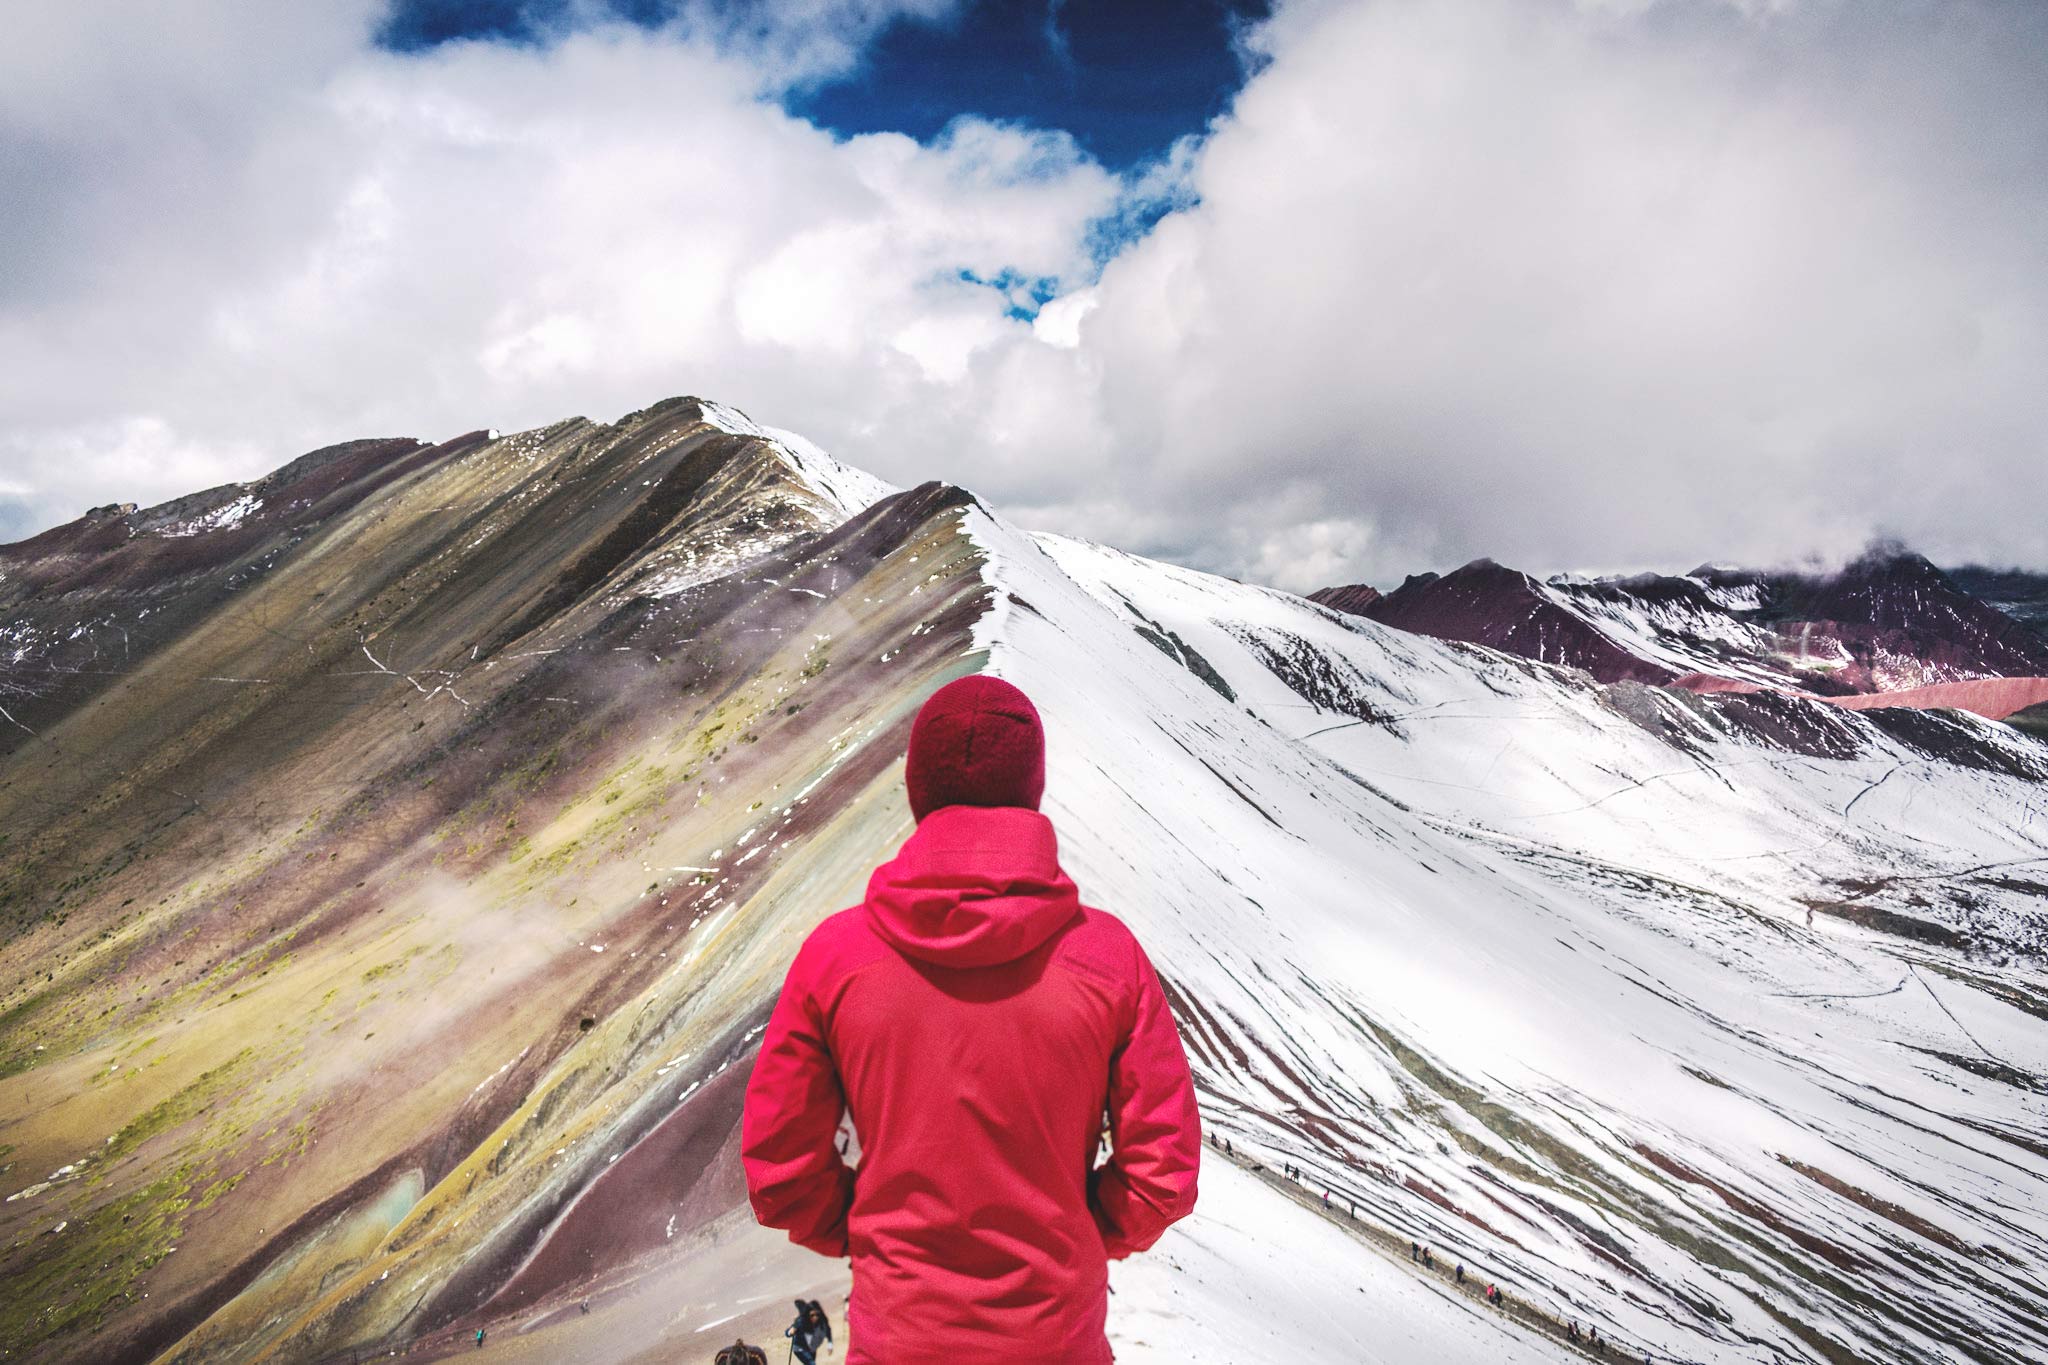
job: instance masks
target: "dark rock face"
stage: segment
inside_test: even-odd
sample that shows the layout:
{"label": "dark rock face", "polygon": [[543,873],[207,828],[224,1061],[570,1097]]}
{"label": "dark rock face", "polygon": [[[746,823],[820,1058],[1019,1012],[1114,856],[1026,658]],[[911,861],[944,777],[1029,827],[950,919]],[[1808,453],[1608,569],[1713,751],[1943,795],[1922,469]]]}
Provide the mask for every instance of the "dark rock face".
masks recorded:
{"label": "dark rock face", "polygon": [[1441,577],[1433,575],[1410,577],[1401,587],[1368,606],[1363,615],[1385,624],[1439,638],[1484,645],[1543,662],[1584,669],[1601,681],[1669,682],[1677,674],[1672,668],[1635,656],[1555,600],[1535,578],[1482,558]]}
{"label": "dark rock face", "polygon": [[1993,569],[1980,566],[1967,566],[1948,571],[1950,580],[1965,592],[2029,626],[2038,634],[2048,636],[2048,575],[2015,569]]}
{"label": "dark rock face", "polygon": [[1353,584],[1341,586],[1323,588],[1309,594],[1309,599],[1334,610],[1354,615],[1366,616],[1370,607],[1381,600],[1384,595],[1375,587],[1365,584]]}

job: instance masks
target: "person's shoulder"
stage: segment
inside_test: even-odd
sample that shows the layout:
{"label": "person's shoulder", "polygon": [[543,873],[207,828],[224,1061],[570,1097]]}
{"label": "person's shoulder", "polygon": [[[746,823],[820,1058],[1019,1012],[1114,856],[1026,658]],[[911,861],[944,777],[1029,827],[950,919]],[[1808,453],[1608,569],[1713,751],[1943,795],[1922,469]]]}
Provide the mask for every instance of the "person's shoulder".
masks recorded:
{"label": "person's shoulder", "polygon": [[1122,920],[1111,912],[1083,905],[1079,922],[1064,935],[1060,945],[1059,958],[1090,975],[1121,985],[1129,984],[1138,978],[1145,958],[1134,934]]}
{"label": "person's shoulder", "polygon": [[793,970],[810,980],[827,980],[847,974],[886,952],[886,946],[876,933],[863,905],[856,905],[828,916],[813,929],[799,948]]}
{"label": "person's shoulder", "polygon": [[1127,950],[1136,947],[1137,941],[1134,934],[1121,918],[1109,911],[1092,906],[1082,905],[1082,922],[1079,932],[1106,946],[1113,945],[1120,949]]}

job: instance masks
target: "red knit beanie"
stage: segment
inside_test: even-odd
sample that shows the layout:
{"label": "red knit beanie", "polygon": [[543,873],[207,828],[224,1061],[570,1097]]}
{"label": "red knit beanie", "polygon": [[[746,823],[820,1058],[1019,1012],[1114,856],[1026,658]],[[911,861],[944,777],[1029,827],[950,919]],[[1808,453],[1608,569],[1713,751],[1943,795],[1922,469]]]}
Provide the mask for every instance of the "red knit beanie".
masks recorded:
{"label": "red knit beanie", "polygon": [[906,775],[910,806],[919,822],[933,810],[952,805],[1038,807],[1044,788],[1044,735],[1039,715],[1030,700],[1014,685],[988,675],[971,675],[946,684],[928,698],[915,718],[909,742]]}

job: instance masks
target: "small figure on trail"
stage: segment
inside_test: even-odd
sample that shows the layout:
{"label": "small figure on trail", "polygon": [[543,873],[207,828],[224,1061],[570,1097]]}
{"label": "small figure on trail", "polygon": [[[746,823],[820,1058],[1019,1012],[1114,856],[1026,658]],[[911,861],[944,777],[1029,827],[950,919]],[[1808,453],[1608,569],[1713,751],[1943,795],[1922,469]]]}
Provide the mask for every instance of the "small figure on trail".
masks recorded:
{"label": "small figure on trail", "polygon": [[822,1344],[831,1344],[833,1340],[832,1329],[820,1301],[810,1301],[807,1323],[811,1334],[811,1343],[814,1351]]}
{"label": "small figure on trail", "polygon": [[791,1352],[799,1365],[815,1365],[815,1350],[811,1342],[809,1319],[809,1304],[799,1298],[795,1302],[796,1316],[783,1335],[791,1341]]}
{"label": "small figure on trail", "polygon": [[1433,1269],[1434,1265],[1433,1251],[1429,1247],[1425,1246],[1422,1251],[1421,1258],[1425,1268]]}
{"label": "small figure on trail", "polygon": [[580,1302],[579,1307],[581,1314],[587,1315],[590,1311],[589,1303],[587,1299]]}
{"label": "small figure on trail", "polygon": [[1411,1240],[1410,1248],[1411,1256],[1411,1262],[1419,1262],[1420,1256],[1420,1245],[1417,1241]]}
{"label": "small figure on trail", "polygon": [[[849,1365],[952,1359],[989,1365],[1108,1360],[1106,1262],[1144,1251],[1194,1208],[1203,1143],[1188,1062],[1159,978],[1135,936],[1112,914],[1087,906],[1059,862],[1056,830],[1038,809],[1045,784],[1045,737],[1038,711],[1018,688],[990,676],[964,676],[928,698],[911,727],[904,774],[916,827],[895,858],[872,873],[863,904],[826,918],[805,940],[787,974],[748,1083],[742,1118],[742,1158],[755,1217],[826,1257],[852,1257]],[[1099,1132],[1106,1097],[1115,1143],[1106,1164],[1087,1172],[1074,1165]],[[858,1179],[833,1145],[841,1120],[850,1115],[862,1151]]]}
{"label": "small figure on trail", "polygon": [[1595,1350],[1605,1354],[1605,1344],[1601,1339],[1598,1332],[1597,1325],[1589,1326],[1589,1343]]}
{"label": "small figure on trail", "polygon": [[1568,1322],[1568,1339],[1575,1344],[1579,1342],[1581,1338],[1579,1329],[1575,1321]]}
{"label": "small figure on trail", "polygon": [[1226,1137],[1223,1144],[1226,1155],[1233,1155],[1233,1149],[1230,1140]]}
{"label": "small figure on trail", "polygon": [[1326,1188],[1323,1193],[1322,1198],[1322,1205],[1324,1210],[1328,1211],[1331,1204],[1331,1196],[1330,1191]]}
{"label": "small figure on trail", "polygon": [[484,1345],[485,1335],[485,1328],[479,1327],[475,1333],[475,1344],[479,1349]]}
{"label": "small figure on trail", "polygon": [[1460,1261],[1455,1267],[1456,1283],[1462,1286],[1465,1280],[1465,1269]]}
{"label": "small figure on trail", "polygon": [[797,1299],[796,1304],[796,1317],[784,1335],[791,1340],[792,1355],[803,1365],[815,1365],[816,1355],[820,1345],[833,1340],[830,1325],[819,1302]]}

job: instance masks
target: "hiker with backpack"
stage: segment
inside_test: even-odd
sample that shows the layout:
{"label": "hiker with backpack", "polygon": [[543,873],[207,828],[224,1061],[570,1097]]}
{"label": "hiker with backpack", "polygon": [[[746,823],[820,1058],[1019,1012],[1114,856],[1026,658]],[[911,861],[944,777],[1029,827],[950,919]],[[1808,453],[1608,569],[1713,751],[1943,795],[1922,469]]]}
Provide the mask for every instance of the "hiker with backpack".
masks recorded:
{"label": "hiker with backpack", "polygon": [[[863,904],[825,919],[798,950],[765,1031],[743,1104],[742,1159],[756,1218],[827,1257],[852,1256],[849,1365],[964,1360],[987,1365],[1109,1365],[1107,1262],[1145,1250],[1194,1207],[1202,1146],[1192,1081],[1164,990],[1141,946],[1116,917],[1085,905],[1058,860],[1055,829],[1038,809],[1045,784],[1044,733],[1036,708],[1015,686],[976,675],[940,687],[911,725],[905,776],[916,828],[894,859],[873,872]],[[831,1140],[846,1113],[860,1137],[859,1183]],[[1092,1163],[1105,1106],[1114,1140],[1105,1165]]]}
{"label": "hiker with backpack", "polygon": [[750,1346],[741,1339],[737,1339],[732,1346],[722,1349],[714,1359],[714,1365],[768,1365],[766,1353],[762,1348]]}

